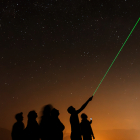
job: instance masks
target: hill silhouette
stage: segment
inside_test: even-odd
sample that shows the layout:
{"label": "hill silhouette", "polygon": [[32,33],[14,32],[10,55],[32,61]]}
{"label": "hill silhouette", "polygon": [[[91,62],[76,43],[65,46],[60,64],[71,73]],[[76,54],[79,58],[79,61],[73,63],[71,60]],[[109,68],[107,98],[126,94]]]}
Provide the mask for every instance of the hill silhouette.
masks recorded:
{"label": "hill silhouette", "polygon": [[[140,140],[140,130],[130,129],[114,129],[112,130],[94,130],[95,138],[95,139],[100,140],[119,140],[117,139],[122,140]],[[70,140],[70,134],[68,133],[64,136],[63,140]]]}
{"label": "hill silhouette", "polygon": [[100,140],[119,140],[117,139],[122,140],[140,140],[140,130],[130,129],[114,129],[112,130],[94,130],[95,138],[99,139]]}
{"label": "hill silhouette", "polygon": [[0,128],[0,140],[12,140],[11,135],[11,131],[4,128]]}

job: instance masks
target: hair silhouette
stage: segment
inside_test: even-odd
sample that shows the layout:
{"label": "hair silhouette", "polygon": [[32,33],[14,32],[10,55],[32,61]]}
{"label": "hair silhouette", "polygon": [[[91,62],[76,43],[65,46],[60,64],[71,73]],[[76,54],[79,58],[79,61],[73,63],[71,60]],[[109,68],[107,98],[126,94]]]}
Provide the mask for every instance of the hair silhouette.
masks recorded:
{"label": "hair silhouette", "polygon": [[89,102],[90,101],[92,100],[93,96],[91,97],[83,104],[79,110],[77,110],[72,106],[71,106],[66,110],[71,114],[70,118],[71,130],[71,140],[81,140],[81,136],[80,125],[78,115],[87,105]]}
{"label": "hair silhouette", "polygon": [[23,121],[23,113],[22,112],[15,115],[15,119],[18,121],[13,125],[12,130],[11,137],[12,135],[12,140],[23,140],[23,135],[24,125],[22,121]]}
{"label": "hair silhouette", "polygon": [[42,115],[40,123],[40,136],[41,140],[51,140],[52,138],[52,131],[51,116],[51,112],[53,108],[54,107],[50,104],[46,105],[43,107]]}
{"label": "hair silhouette", "polygon": [[27,140],[39,140],[39,126],[36,120],[37,116],[37,113],[33,110],[34,111],[30,111],[27,116],[28,118],[27,126],[24,131],[24,139]]}
{"label": "hair silhouette", "polygon": [[59,115],[59,111],[57,109],[53,108],[51,113],[52,127],[52,133],[53,133],[52,137],[53,135],[52,139],[54,140],[58,139],[56,140],[63,140],[63,131],[65,127],[59,119],[58,117]]}
{"label": "hair silhouette", "polygon": [[74,107],[72,106],[70,106],[67,110],[70,114],[74,113],[76,111]]}
{"label": "hair silhouette", "polygon": [[83,135],[83,140],[92,140],[92,136],[94,140],[95,139],[90,123],[91,125],[92,121],[88,121],[87,119],[88,117],[84,112],[81,116],[82,120],[80,124],[81,131],[82,137]]}

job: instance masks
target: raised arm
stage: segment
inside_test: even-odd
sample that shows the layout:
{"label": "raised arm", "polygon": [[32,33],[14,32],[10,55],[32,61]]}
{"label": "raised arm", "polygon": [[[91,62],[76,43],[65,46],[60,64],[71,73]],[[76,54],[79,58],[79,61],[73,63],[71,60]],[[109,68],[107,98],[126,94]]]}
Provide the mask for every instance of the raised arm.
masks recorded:
{"label": "raised arm", "polygon": [[81,107],[80,109],[75,112],[79,113],[86,107],[90,100],[91,101],[93,97],[92,95]]}

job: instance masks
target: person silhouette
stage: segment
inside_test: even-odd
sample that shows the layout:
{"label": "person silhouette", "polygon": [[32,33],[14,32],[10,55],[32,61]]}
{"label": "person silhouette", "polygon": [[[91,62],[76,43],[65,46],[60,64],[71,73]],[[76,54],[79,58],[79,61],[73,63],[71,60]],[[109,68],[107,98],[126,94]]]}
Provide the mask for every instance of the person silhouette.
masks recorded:
{"label": "person silhouette", "polygon": [[37,116],[37,113],[33,110],[34,111],[30,111],[27,116],[28,118],[27,126],[24,131],[25,139],[28,140],[39,140],[39,126],[36,120]]}
{"label": "person silhouette", "polygon": [[24,124],[22,121],[23,121],[23,113],[21,113],[23,112],[19,113],[15,115],[15,119],[17,120],[16,124],[15,122],[12,128],[12,134],[11,132],[12,140],[23,140],[23,136]]}
{"label": "person silhouette", "polygon": [[57,109],[53,108],[51,112],[52,127],[52,131],[53,135],[51,136],[53,136],[52,140],[57,140],[55,139],[59,140],[63,140],[63,131],[65,128],[65,127],[59,119],[58,117],[59,115],[59,111]]}
{"label": "person silhouette", "polygon": [[87,120],[88,116],[84,113],[82,113],[81,116],[82,120],[80,124],[81,131],[82,137],[83,135],[83,140],[92,140],[92,136],[94,140],[95,139],[90,123],[91,125],[92,121],[89,121]]}
{"label": "person silhouette", "polygon": [[87,105],[89,102],[90,101],[92,100],[93,96],[91,97],[82,105],[80,109],[76,110],[73,106],[71,106],[67,109],[68,113],[72,114],[71,115],[70,117],[71,131],[71,140],[81,140],[82,138],[81,139],[80,125],[78,115]]}
{"label": "person silhouette", "polygon": [[52,130],[51,115],[51,111],[53,108],[53,106],[49,104],[47,106],[46,104],[43,108],[43,110],[41,120],[39,125],[40,127],[40,136],[41,140],[51,140],[52,138]]}

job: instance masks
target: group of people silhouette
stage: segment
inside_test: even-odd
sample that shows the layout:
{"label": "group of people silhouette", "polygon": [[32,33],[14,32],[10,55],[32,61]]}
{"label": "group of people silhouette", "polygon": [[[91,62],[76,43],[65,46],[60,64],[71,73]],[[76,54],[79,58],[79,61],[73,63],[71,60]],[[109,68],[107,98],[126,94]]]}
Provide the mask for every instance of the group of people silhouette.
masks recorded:
{"label": "group of people silhouette", "polygon": [[[58,117],[59,115],[59,110],[58,110],[51,105],[49,104],[44,106],[40,123],[38,124],[36,120],[37,116],[37,114],[34,110],[29,112],[27,116],[28,118],[26,129],[24,126],[23,119],[23,114],[22,112],[15,115],[15,119],[18,121],[13,125],[11,136],[12,136],[12,140],[57,140],[63,140],[63,131],[65,128],[65,127],[62,123]],[[80,136],[83,136],[83,140],[92,140],[92,138],[95,139],[91,126],[92,120],[90,121],[87,120],[87,116],[84,112],[81,116],[82,119],[81,124],[79,121],[78,114],[86,107],[88,103],[92,100],[93,96],[92,96],[82,105],[80,109],[76,110],[73,106],[71,106],[67,109],[68,113],[70,113],[71,134],[70,138],[72,139],[70,140],[82,140],[82,137]]]}

